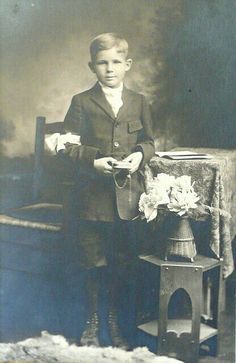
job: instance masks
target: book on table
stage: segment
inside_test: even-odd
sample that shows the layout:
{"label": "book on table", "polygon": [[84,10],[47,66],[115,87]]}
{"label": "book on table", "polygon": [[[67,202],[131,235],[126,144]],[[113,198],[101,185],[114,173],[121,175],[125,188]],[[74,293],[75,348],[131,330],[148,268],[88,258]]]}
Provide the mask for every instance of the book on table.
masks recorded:
{"label": "book on table", "polygon": [[155,154],[160,157],[163,158],[165,158],[173,160],[183,160],[202,159],[212,159],[213,157],[213,155],[208,154],[189,151],[183,150],[185,151],[178,150],[180,151],[170,151],[160,152],[156,151]]}

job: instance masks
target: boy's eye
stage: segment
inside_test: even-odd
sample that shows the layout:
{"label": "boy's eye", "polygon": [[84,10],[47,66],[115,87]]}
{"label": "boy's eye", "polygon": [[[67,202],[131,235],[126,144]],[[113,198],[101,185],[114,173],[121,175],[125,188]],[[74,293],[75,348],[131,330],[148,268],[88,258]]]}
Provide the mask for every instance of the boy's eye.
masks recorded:
{"label": "boy's eye", "polygon": [[[97,61],[96,64],[99,65],[107,65],[108,63],[108,62],[104,60],[99,60],[101,61]],[[118,64],[122,63],[120,60],[116,59],[111,62],[114,64]]]}

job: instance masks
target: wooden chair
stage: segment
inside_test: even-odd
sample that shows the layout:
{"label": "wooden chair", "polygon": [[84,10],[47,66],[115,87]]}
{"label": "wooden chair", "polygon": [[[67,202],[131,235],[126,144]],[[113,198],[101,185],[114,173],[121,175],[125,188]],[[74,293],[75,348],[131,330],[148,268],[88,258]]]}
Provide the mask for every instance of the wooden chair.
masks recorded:
{"label": "wooden chair", "polygon": [[[58,178],[55,174],[54,164],[58,162],[57,157],[45,156],[44,143],[45,135],[63,131],[63,122],[47,123],[45,117],[36,117],[35,151],[32,184],[32,202],[16,208],[4,209],[0,217],[0,259],[1,279],[1,314],[0,329],[2,342],[16,341],[40,334],[41,330],[55,331],[63,334],[63,327],[61,314],[66,305],[64,300],[65,290],[63,283],[64,269],[65,264],[63,251],[68,234],[68,226],[70,222],[70,204],[69,197],[72,183],[64,182],[56,183]],[[49,194],[44,189],[44,185],[49,173],[47,169],[51,169],[53,175],[51,183],[52,189],[58,190],[57,194],[63,195],[63,198],[49,198]]]}
{"label": "wooden chair", "polygon": [[[32,195],[31,199],[32,203],[16,208],[4,211],[5,213],[0,215],[0,224],[2,224],[51,231],[58,231],[62,230],[67,218],[67,203],[68,187],[72,185],[71,183],[65,181],[57,182],[54,173],[54,180],[52,180],[52,184],[56,181],[58,185],[52,185],[51,189],[58,190],[58,195],[65,195],[67,196],[60,201],[52,201],[52,197],[47,200],[47,192],[43,196],[43,191],[45,188],[46,180],[51,172],[45,171],[45,167],[48,169],[52,168],[51,173],[52,177],[56,167],[52,164],[58,164],[58,161],[56,157],[48,156],[45,157],[45,136],[51,134],[58,132],[63,132],[63,122],[46,123],[46,117],[37,117],[36,120],[35,147],[34,162],[32,184]],[[63,188],[64,193],[61,192]]]}

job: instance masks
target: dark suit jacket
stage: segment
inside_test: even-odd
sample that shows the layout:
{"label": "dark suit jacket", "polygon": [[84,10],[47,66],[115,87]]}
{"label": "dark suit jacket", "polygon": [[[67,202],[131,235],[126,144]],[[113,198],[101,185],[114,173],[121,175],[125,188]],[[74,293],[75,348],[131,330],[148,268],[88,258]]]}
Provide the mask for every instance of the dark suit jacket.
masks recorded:
{"label": "dark suit jacket", "polygon": [[[124,87],[122,96],[123,104],[116,118],[111,107],[107,101],[98,82],[93,88],[84,92],[74,96],[64,121],[65,132],[70,131],[81,136],[81,146],[75,145],[67,144],[64,156],[70,160],[76,168],[77,176],[77,194],[74,199],[77,204],[78,216],[83,219],[105,221],[113,221],[117,215],[116,194],[112,176],[105,176],[97,172],[94,167],[94,159],[100,157],[111,156],[120,161],[132,152],[140,150],[143,154],[143,158],[141,168],[154,154],[154,145],[150,112],[144,97]],[[132,187],[140,194],[144,189],[143,182],[135,172],[132,176]],[[126,219],[121,214],[121,218]]]}

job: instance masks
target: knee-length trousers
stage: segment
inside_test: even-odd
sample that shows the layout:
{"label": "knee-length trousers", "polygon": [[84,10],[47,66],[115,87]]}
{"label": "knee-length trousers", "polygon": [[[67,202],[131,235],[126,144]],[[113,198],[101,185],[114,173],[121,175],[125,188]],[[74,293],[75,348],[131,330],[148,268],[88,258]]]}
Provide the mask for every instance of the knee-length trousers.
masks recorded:
{"label": "knee-length trousers", "polygon": [[108,264],[123,266],[129,265],[139,253],[139,246],[138,225],[137,221],[125,221],[118,218],[113,222],[90,221],[81,219],[77,221],[76,232],[74,242],[74,251],[75,255],[73,257],[81,268],[89,269],[89,268],[106,266]]}

